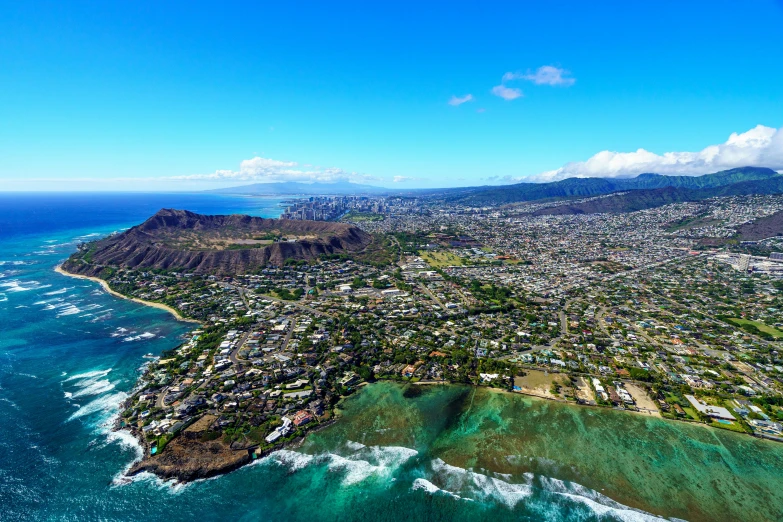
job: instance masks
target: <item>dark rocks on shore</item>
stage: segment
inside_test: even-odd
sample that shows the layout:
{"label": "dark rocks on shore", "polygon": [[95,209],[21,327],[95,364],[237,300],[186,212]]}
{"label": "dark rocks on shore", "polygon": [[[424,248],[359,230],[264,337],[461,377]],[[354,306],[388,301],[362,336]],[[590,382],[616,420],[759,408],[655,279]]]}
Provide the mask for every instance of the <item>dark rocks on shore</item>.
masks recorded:
{"label": "dark rocks on shore", "polygon": [[[221,439],[204,441],[202,436],[216,418],[209,415],[205,415],[168,442],[160,454],[150,455],[151,447],[138,429],[115,424],[115,430],[124,429],[128,430],[137,438],[144,449],[144,457],[138,462],[134,463],[126,473],[128,477],[144,472],[149,472],[165,480],[175,480],[179,482],[187,482],[214,477],[234,471],[254,460],[262,458],[287,447],[299,447],[304,441],[304,436],[285,443],[281,443],[258,452],[256,445],[235,449]],[[327,427],[337,421],[333,418],[310,429],[308,434]]]}

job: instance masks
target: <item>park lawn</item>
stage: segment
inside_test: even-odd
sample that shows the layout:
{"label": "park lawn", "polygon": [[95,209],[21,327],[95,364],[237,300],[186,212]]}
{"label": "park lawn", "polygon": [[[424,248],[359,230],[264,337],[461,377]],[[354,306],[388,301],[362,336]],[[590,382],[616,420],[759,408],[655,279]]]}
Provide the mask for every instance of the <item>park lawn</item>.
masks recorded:
{"label": "park lawn", "polygon": [[359,222],[371,222],[382,221],[385,219],[384,215],[375,213],[365,212],[350,212],[345,215],[343,219],[348,221]]}
{"label": "park lawn", "polygon": [[783,332],[764,323],[759,321],[753,321],[745,319],[737,318],[730,318],[729,321],[738,325],[739,326],[747,324],[755,326],[759,330],[772,336],[778,338],[783,338]]}
{"label": "park lawn", "polygon": [[432,252],[428,252],[421,254],[421,257],[431,266],[435,268],[440,268],[450,266],[461,266],[463,263],[460,257],[449,251],[436,251]]}

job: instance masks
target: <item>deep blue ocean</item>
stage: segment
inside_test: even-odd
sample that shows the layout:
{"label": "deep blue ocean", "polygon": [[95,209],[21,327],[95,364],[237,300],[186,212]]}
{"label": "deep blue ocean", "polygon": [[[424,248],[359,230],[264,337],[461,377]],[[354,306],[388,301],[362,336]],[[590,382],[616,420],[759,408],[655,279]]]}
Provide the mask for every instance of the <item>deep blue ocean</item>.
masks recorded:
{"label": "deep blue ocean", "polygon": [[186,519],[200,512],[196,506],[169,504],[173,489],[152,480],[118,486],[116,478],[139,451],[131,439],[109,432],[108,425],[120,402],[132,388],[144,361],[142,355],[170,348],[193,326],[177,322],[168,313],[109,296],[96,284],[59,275],[52,270],[75,250],[77,244],[138,224],[161,208],[183,208],[202,213],[242,213],[265,217],[277,217],[281,211],[279,199],[177,194],[56,194],[0,194],[0,520],[65,520]]}
{"label": "deep blue ocean", "polygon": [[241,213],[274,218],[281,212],[280,200],[210,195],[155,194],[46,195],[0,194],[0,521],[53,520],[149,521],[220,520],[286,521],[505,520],[652,520],[647,511],[696,520],[773,519],[782,493],[775,486],[783,461],[783,446],[701,428],[613,412],[597,414],[588,409],[454,387],[422,390],[422,397],[409,398],[393,384],[374,384],[349,399],[339,423],[310,437],[304,448],[282,451],[228,475],[182,486],[163,482],[147,473],[128,481],[122,474],[141,453],[131,436],[109,431],[120,403],[132,389],[148,354],[175,347],[193,325],[176,321],[169,313],[108,295],[97,284],[60,275],[53,269],[76,249],[77,244],[138,224],[161,208],[180,208],[202,213]]}

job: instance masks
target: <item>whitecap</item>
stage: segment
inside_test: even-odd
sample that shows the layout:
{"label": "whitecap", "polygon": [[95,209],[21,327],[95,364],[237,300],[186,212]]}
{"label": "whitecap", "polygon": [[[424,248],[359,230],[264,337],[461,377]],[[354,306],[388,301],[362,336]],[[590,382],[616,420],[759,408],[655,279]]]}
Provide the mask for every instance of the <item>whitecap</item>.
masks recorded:
{"label": "whitecap", "polygon": [[132,450],[135,455],[134,461],[142,458],[144,454],[143,448],[135,436],[125,430],[112,430],[107,422],[107,426],[103,427],[107,429],[106,438],[108,444],[114,443],[118,444],[121,448]]}
{"label": "whitecap", "polygon": [[392,446],[384,447],[379,446],[363,447],[354,454],[346,456],[330,453],[315,456],[287,450],[278,450],[262,461],[270,461],[288,468],[292,473],[313,463],[324,463],[330,471],[343,473],[342,484],[348,486],[358,484],[371,477],[387,478],[403,464],[417,454],[416,450],[403,447]]}
{"label": "whitecap", "polygon": [[77,391],[72,394],[73,398],[88,396],[99,395],[115,389],[116,383],[111,382],[107,379],[103,379],[92,382],[87,385],[82,387]]}
{"label": "whitecap", "polygon": [[447,464],[442,459],[434,459],[430,464],[438,482],[445,484],[449,491],[460,491],[463,496],[470,494],[485,498],[493,498],[501,502],[511,509],[524,499],[532,495],[533,490],[529,477],[525,477],[526,483],[517,484]]}
{"label": "whitecap", "polygon": [[50,303],[56,302],[60,302],[64,301],[60,298],[51,298],[53,299],[42,300],[34,302],[33,305],[37,305],[41,306],[46,305]]}
{"label": "whitecap", "polygon": [[16,410],[20,410],[20,408],[15,402],[10,399],[4,397],[0,397],[0,402],[2,402],[6,403],[14,409]]}
{"label": "whitecap", "polygon": [[450,491],[445,490],[438,487],[431,482],[422,478],[418,478],[413,481],[412,490],[423,490],[430,494],[442,493],[457,499],[472,501],[472,499],[464,498]]}
{"label": "whitecap", "polygon": [[83,417],[93,415],[99,413],[107,413],[120,410],[119,409],[120,404],[129,396],[124,392],[119,392],[109,395],[104,395],[78,408],[66,421],[71,421]]}
{"label": "whitecap", "polygon": [[5,288],[7,292],[21,292],[33,290],[37,290],[51,287],[51,284],[42,285],[37,281],[25,281],[14,279],[0,282],[0,287]]}
{"label": "whitecap", "polygon": [[[137,335],[132,335],[124,338],[122,342],[132,342],[149,339],[154,338],[156,334],[149,332],[145,332]],[[136,332],[131,332],[134,333]]]}
{"label": "whitecap", "polygon": [[142,483],[148,483],[158,489],[167,493],[175,495],[180,494],[193,484],[202,480],[184,483],[173,480],[165,480],[150,472],[144,471],[131,476],[125,475],[132,464],[132,462],[126,469],[116,475],[111,482],[112,487],[120,487],[137,482]]}
{"label": "whitecap", "polygon": [[328,469],[333,470],[339,470],[345,472],[342,484],[346,486],[362,482],[371,476],[382,477],[388,477],[407,461],[417,455],[417,451],[409,448],[396,446],[374,446],[365,448],[347,457],[335,454],[328,454],[329,460]]}
{"label": "whitecap", "polygon": [[59,295],[64,293],[68,291],[70,289],[68,288],[63,288],[63,289],[47,292],[42,295],[48,296]]}
{"label": "whitecap", "polygon": [[9,261],[5,260],[7,261],[0,261],[0,266],[8,265],[19,266],[27,265],[31,265],[37,263],[34,261],[22,261],[24,260]]}
{"label": "whitecap", "polygon": [[61,317],[71,315],[78,314],[82,312],[78,307],[71,305],[71,306],[63,308],[62,310],[57,313],[56,317]]}
{"label": "whitecap", "polygon": [[111,367],[110,369],[100,370],[96,370],[78,374],[70,376],[71,377],[66,378],[64,382],[67,382],[82,379],[86,379],[96,377],[102,377],[106,375],[112,371]]}
{"label": "whitecap", "polygon": [[259,462],[267,461],[267,460],[283,466],[287,468],[292,472],[297,471],[306,467],[314,460],[314,456],[283,449],[274,452]]}
{"label": "whitecap", "polygon": [[665,519],[625,506],[598,492],[574,482],[568,483],[558,479],[547,477],[540,477],[540,481],[546,490],[557,495],[562,496],[586,506],[598,516],[604,516],[609,515],[620,520],[631,522],[644,521],[661,521]]}

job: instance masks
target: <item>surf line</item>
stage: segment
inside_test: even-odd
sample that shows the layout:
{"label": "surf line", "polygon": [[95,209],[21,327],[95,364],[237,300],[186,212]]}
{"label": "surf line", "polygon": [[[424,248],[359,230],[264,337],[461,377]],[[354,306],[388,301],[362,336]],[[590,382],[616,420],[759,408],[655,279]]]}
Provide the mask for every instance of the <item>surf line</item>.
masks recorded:
{"label": "surf line", "polygon": [[108,293],[113,296],[123,299],[129,300],[137,303],[166,311],[173,315],[179,321],[200,324],[200,321],[193,319],[183,317],[178,311],[171,307],[161,303],[153,302],[126,296],[111,289],[106,281],[96,277],[81,275],[70,273],[62,269],[62,265],[55,266],[55,272],[68,277],[92,281],[97,283]]}

